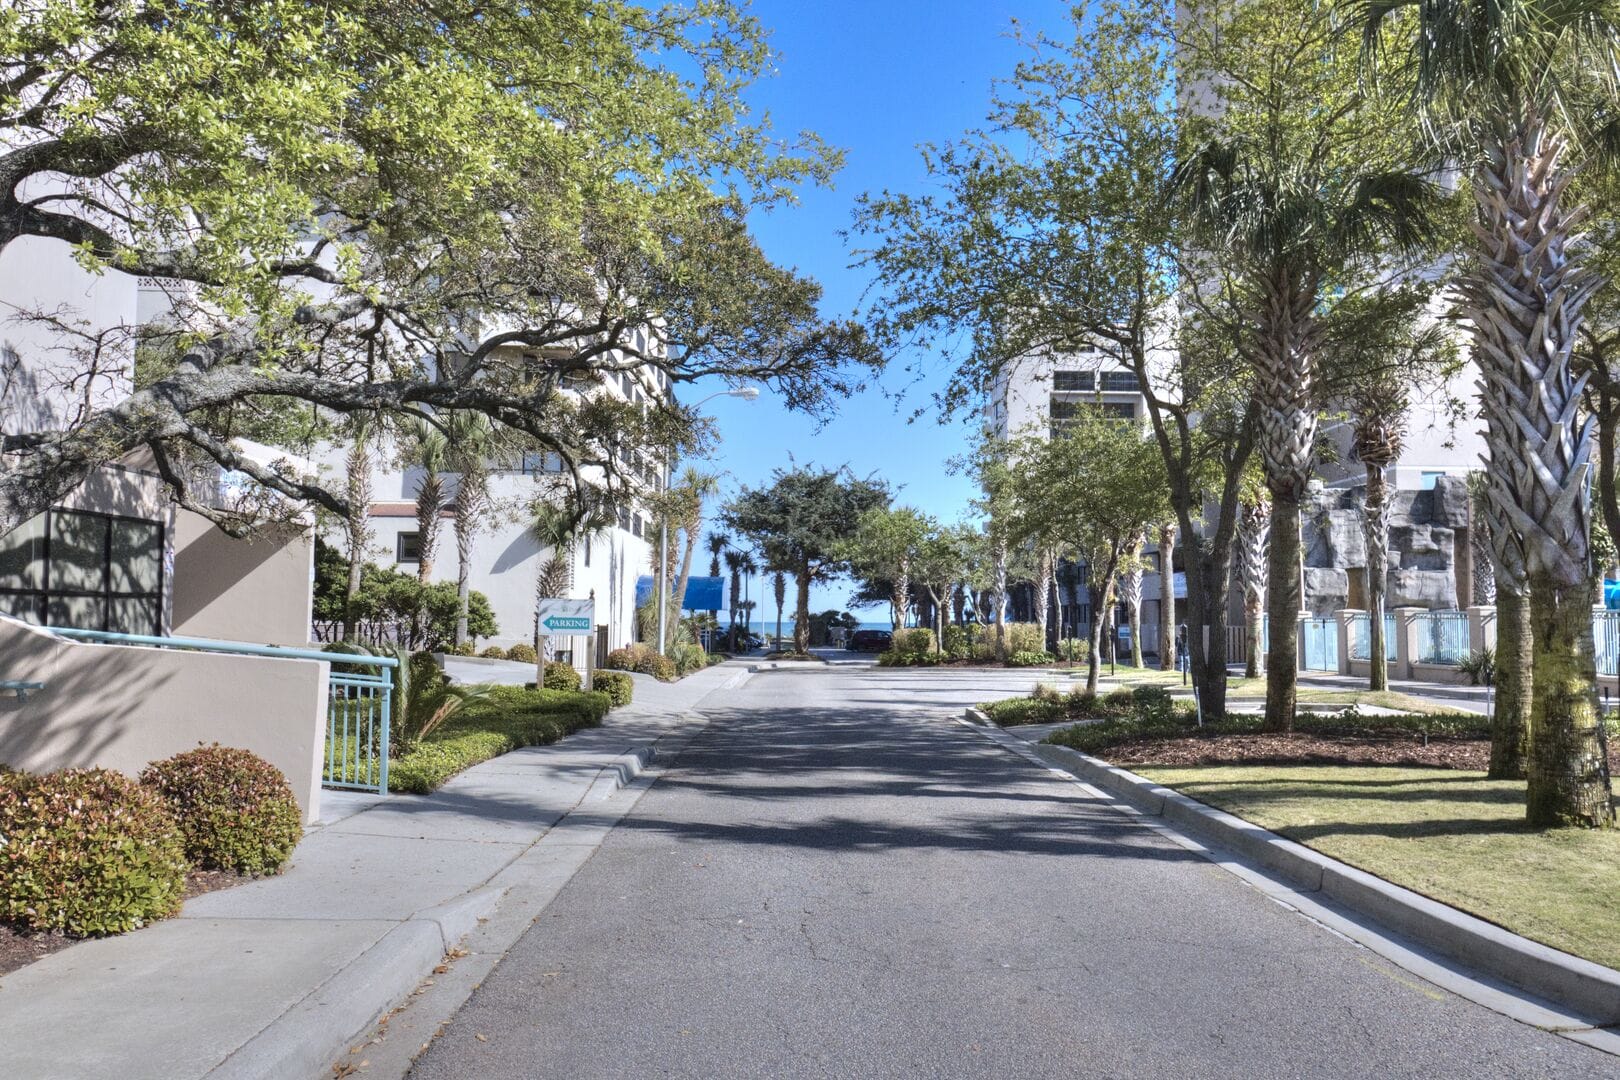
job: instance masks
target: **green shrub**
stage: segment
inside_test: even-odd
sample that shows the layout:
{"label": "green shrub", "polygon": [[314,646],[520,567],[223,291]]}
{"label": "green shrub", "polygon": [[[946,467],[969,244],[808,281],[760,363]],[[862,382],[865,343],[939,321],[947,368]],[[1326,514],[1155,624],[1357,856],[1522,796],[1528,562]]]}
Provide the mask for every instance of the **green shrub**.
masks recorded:
{"label": "green shrub", "polygon": [[637,653],[633,646],[610,650],[604,661],[605,667],[612,670],[635,671],[636,667]]}
{"label": "green shrub", "polygon": [[[673,681],[683,673],[678,669],[675,661],[644,645],[634,644],[629,646],[611,651],[606,658],[605,665],[608,669],[633,671],[653,676],[662,681]],[[687,652],[687,656],[695,660],[695,653]],[[690,649],[700,651],[694,645]]]}
{"label": "green shrub", "polygon": [[981,704],[977,707],[986,713],[993,722],[1001,726],[1012,726],[1055,722],[1066,718],[1066,711],[1062,702],[1051,700],[1025,697]]}
{"label": "green shrub", "polygon": [[81,935],[117,934],[174,914],[181,904],[188,867],[181,830],[167,804],[153,791],[110,769],[75,769],[42,776],[13,774],[0,779],[0,918],[35,930],[56,930]]}
{"label": "green shrub", "polygon": [[496,645],[491,645],[483,649],[479,654],[480,657],[488,659],[504,660],[508,658],[508,653],[506,649]]}
{"label": "green shrub", "polygon": [[1460,672],[1468,677],[1471,685],[1489,685],[1494,683],[1494,668],[1495,662],[1494,649],[1488,647],[1470,653],[1459,661],[1458,666]]}
{"label": "green shrub", "polygon": [[506,658],[511,661],[533,664],[537,663],[538,656],[533,646],[523,643],[519,643],[508,649],[506,653]]}
{"label": "green shrub", "polygon": [[1077,663],[1085,663],[1089,657],[1090,643],[1084,639],[1074,638],[1065,638],[1060,641],[1057,655],[1060,660],[1067,661],[1072,660]]}
{"label": "green shrub", "polygon": [[166,800],[180,826],[188,859],[199,868],[228,870],[255,875],[277,872],[303,835],[302,814],[285,776],[274,766],[250,751],[214,745],[178,754],[145,767],[139,781]]}
{"label": "green shrub", "polygon": [[594,689],[607,695],[613,707],[618,707],[630,704],[633,697],[634,681],[628,674],[616,671],[598,670],[592,672]]}
{"label": "green shrub", "polygon": [[930,652],[918,653],[908,653],[890,650],[878,655],[877,661],[879,666],[888,667],[901,667],[910,666],[927,667],[940,665],[947,659],[944,655]]}
{"label": "green shrub", "polygon": [[1005,627],[1007,639],[1007,647],[1009,654],[1021,652],[1044,652],[1046,648],[1045,634],[1039,624],[1031,623],[1008,623]]}
{"label": "green shrub", "polygon": [[1067,696],[1058,687],[1050,683],[1038,683],[1029,696],[1032,699],[1037,701],[1062,703],[1067,701]]}
{"label": "green shrub", "polygon": [[952,624],[945,627],[943,633],[942,649],[947,654],[956,659],[966,658],[969,654],[969,636],[967,628],[963,626]]}
{"label": "green shrub", "polygon": [[577,691],[581,688],[582,680],[577,670],[570,664],[552,660],[545,665],[544,680],[544,688],[552,690]]}
{"label": "green shrub", "polygon": [[935,637],[933,631],[927,628],[904,629],[893,635],[892,648],[895,652],[914,655],[931,654],[935,652]]}
{"label": "green shrub", "polygon": [[1026,667],[1050,665],[1055,661],[1051,654],[1043,651],[1017,651],[1010,654],[1007,661],[1008,665],[1012,667]]}
{"label": "green shrub", "polygon": [[427,793],[470,766],[525,746],[549,744],[575,731],[599,724],[612,705],[607,692],[575,692],[503,686],[479,688],[479,696],[459,711],[442,728],[390,764],[389,789],[396,792]]}
{"label": "green shrub", "polygon": [[475,655],[475,646],[470,640],[459,644],[448,646],[444,651],[447,655],[451,655],[461,657],[471,657]]}
{"label": "green shrub", "polygon": [[672,646],[669,657],[675,665],[677,675],[683,677],[695,671],[703,670],[709,663],[708,655],[701,646],[689,643]]}

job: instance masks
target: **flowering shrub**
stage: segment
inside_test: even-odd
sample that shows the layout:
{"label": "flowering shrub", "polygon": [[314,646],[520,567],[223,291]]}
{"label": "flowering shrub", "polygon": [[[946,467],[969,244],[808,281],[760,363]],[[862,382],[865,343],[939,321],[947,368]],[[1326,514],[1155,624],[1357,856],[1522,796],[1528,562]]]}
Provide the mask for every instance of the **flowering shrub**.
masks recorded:
{"label": "flowering shrub", "polygon": [[86,936],[120,933],[175,914],[181,904],[188,866],[181,830],[167,804],[154,792],[116,772],[104,769],[75,769],[45,775],[9,774],[0,777],[0,918],[38,930],[57,930]]}
{"label": "flowering shrub", "polygon": [[140,774],[141,783],[166,801],[179,824],[187,857],[199,868],[229,870],[250,874],[272,873],[280,868],[302,836],[302,814],[284,775],[276,767],[250,751],[216,745],[191,750],[151,764]]}

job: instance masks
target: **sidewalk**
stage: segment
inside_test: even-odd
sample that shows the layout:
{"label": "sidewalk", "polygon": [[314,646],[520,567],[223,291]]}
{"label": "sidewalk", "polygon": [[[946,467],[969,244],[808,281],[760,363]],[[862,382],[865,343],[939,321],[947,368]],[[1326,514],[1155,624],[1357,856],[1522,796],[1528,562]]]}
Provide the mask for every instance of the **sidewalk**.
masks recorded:
{"label": "sidewalk", "polygon": [[354,1036],[418,985],[463,936],[496,911],[509,890],[578,866],[612,826],[595,810],[650,759],[655,744],[688,738],[704,721],[692,711],[711,693],[747,676],[745,664],[729,662],[670,685],[637,676],[634,702],[592,728],[550,746],[523,749],[470,768],[430,796],[323,797],[322,821],[305,836],[285,873],[190,900],[179,917],[127,935],[81,943],[0,978],[0,1046],[5,1046],[3,1075],[21,1080],[189,1080],[206,1076],[298,1079],[326,1074]]}

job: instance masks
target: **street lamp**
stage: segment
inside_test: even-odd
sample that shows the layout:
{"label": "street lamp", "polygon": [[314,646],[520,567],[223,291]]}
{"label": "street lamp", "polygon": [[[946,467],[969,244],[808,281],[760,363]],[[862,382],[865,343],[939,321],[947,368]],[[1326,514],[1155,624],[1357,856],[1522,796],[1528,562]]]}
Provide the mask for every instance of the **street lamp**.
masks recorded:
{"label": "street lamp", "polygon": [[[657,570],[658,592],[658,623],[657,638],[659,655],[665,654],[667,638],[668,560],[668,529],[667,514],[662,514],[660,522],[660,538],[659,561]],[[693,409],[719,397],[732,397],[750,401],[756,400],[760,395],[759,388],[752,386],[741,386],[714,393],[695,403]],[[664,463],[662,491],[667,492],[670,482],[671,463],[667,455]]]}

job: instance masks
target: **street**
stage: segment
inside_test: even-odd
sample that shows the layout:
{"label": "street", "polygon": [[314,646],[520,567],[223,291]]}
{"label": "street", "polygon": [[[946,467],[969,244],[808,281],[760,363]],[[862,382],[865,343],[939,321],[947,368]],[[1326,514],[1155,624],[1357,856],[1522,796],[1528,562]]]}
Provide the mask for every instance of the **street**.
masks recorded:
{"label": "street", "polygon": [[951,719],[1005,674],[880,669],[863,663],[768,673],[703,704],[713,723],[655,784],[416,1063],[419,1080],[464,1077],[1126,1077],[1572,1077],[1620,1075],[1616,1059],[1503,1017],[1437,989],[1269,899],[1217,867],[1086,796],[1081,789],[1000,749]]}

